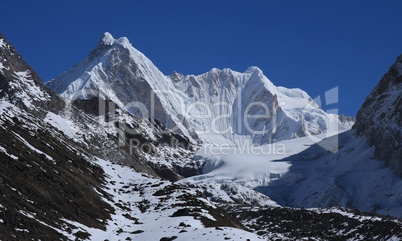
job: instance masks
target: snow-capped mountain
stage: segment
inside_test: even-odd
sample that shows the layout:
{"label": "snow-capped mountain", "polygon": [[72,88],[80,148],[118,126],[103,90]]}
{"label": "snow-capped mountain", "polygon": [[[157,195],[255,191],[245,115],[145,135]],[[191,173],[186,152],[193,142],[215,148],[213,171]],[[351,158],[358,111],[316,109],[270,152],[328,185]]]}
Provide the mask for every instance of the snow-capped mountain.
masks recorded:
{"label": "snow-capped mountain", "polygon": [[205,142],[233,142],[251,137],[254,143],[263,144],[298,137],[319,134],[325,132],[338,132],[348,130],[354,121],[346,119],[342,122],[337,115],[325,113],[307,93],[299,89],[289,89],[282,87],[277,87],[256,67],[251,67],[242,73],[227,69],[220,70],[214,69],[204,74],[197,76],[192,75],[186,76],[176,73],[165,77],[150,60],[132,46],[126,38],[114,39],[109,33],[105,33],[97,46],[86,59],[55,79],[45,84],[58,93],[68,101],[76,99],[88,99],[101,93],[124,109],[137,116],[144,117],[153,117],[169,128],[185,135],[191,140],[200,139]]}
{"label": "snow-capped mountain", "polygon": [[67,102],[77,99],[88,99],[102,95],[114,102],[121,108],[129,111],[137,116],[145,118],[157,118],[163,125],[185,135],[191,139],[191,135],[185,126],[185,121],[181,115],[182,109],[180,92],[176,91],[172,82],[167,79],[146,56],[131,46],[127,38],[114,39],[109,33],[105,33],[99,41],[98,45],[89,55],[85,60],[77,65],[54,80],[50,81],[46,85],[61,95]]}
{"label": "snow-capped mountain", "polygon": [[376,158],[383,160],[398,174],[402,177],[402,90],[402,55],[400,55],[395,62],[366,99],[358,113],[355,129],[357,134],[362,136],[366,136],[370,146],[375,146],[375,154]]}
{"label": "snow-capped mountain", "polygon": [[[323,130],[329,130],[341,123],[344,128],[349,128],[353,120],[343,116],[330,115],[320,110],[307,94],[301,90],[276,87],[254,66],[242,74],[228,69],[220,70],[214,69],[200,76],[186,76],[176,73],[165,77],[140,53],[132,48],[125,38],[117,40],[105,33],[99,45],[84,62],[76,66],[82,72],[71,70],[65,73],[66,81],[55,80],[47,84],[59,92],[67,88],[71,93],[62,92],[67,104],[43,84],[35,72],[26,64],[7,40],[0,38],[1,53],[0,82],[2,87],[0,99],[0,224],[0,240],[227,240],[326,240],[331,239],[350,240],[400,240],[402,236],[402,222],[398,219],[401,208],[401,179],[390,171],[383,163],[373,158],[373,150],[365,142],[365,137],[355,137],[350,130],[339,136],[327,137]],[[274,140],[319,133],[317,138],[324,140],[317,144],[312,137],[295,138],[262,145],[253,150],[226,143],[242,136],[250,137],[257,143],[269,142],[271,137],[253,135],[233,116],[246,114],[247,103],[261,103],[249,108],[254,115],[259,114],[271,119],[267,122],[251,119],[247,124],[258,130],[272,130],[272,116],[283,117]],[[143,101],[141,96],[130,97],[130,93],[141,95],[139,87],[154,93],[160,109],[154,112],[165,114],[164,124],[157,118],[142,118],[132,100]],[[188,121],[177,132],[206,140],[202,147],[186,136],[171,131],[163,125],[184,120]],[[231,134],[201,134],[204,125],[215,124],[218,130],[233,129]],[[217,154],[208,146],[222,140],[225,153]],[[333,206],[341,206],[390,214],[395,217],[388,217]],[[156,79],[148,80],[143,76],[163,78],[167,83],[156,83]],[[321,118],[333,121],[325,129]],[[136,77],[134,84],[126,81],[125,76]],[[210,117],[205,118],[205,108],[210,108]],[[268,105],[269,118],[264,111],[264,105]],[[79,76],[72,82],[66,77]],[[175,92],[159,93],[161,89]],[[19,77],[28,69],[30,74]],[[127,91],[120,95],[117,89]],[[181,113],[182,107],[190,111]],[[293,207],[313,207],[308,209]]]}

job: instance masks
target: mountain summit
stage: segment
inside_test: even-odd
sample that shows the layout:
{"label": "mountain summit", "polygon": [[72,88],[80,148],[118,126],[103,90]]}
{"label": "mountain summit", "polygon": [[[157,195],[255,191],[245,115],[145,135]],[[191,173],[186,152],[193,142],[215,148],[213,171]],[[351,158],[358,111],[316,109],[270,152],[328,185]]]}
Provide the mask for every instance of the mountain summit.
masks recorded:
{"label": "mountain summit", "polygon": [[122,37],[118,39],[114,39],[112,35],[108,32],[105,32],[101,38],[99,44],[102,45],[111,46],[115,44],[117,44],[123,46],[127,48],[129,48],[131,45],[130,41],[125,37]]}
{"label": "mountain summit", "polygon": [[58,77],[45,84],[58,93],[68,101],[76,99],[89,99],[100,94],[105,96],[122,108],[137,116],[156,119],[165,126],[187,136],[190,140],[217,143],[226,142],[233,143],[238,139],[251,138],[254,143],[261,144],[274,142],[280,140],[329,132],[335,132],[347,130],[353,124],[353,120],[341,122],[337,115],[327,113],[305,92],[299,89],[289,89],[282,87],[277,87],[268,79],[258,67],[250,67],[243,73],[227,69],[220,70],[215,68],[204,74],[186,76],[175,73],[166,77],[146,56],[132,46],[127,38],[114,39],[111,34],[106,32],[101,37],[97,47],[90,53],[86,59]]}

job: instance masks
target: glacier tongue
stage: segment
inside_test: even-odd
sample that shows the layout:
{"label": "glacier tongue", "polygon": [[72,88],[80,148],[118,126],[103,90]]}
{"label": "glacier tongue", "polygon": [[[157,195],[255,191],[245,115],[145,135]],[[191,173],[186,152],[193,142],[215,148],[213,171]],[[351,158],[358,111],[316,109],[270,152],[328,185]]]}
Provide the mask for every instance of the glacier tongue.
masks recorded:
{"label": "glacier tongue", "polygon": [[85,60],[55,79],[45,83],[68,101],[79,99],[89,99],[100,94],[113,101],[122,108],[127,110],[133,114],[145,118],[154,118],[170,129],[186,136],[193,141],[200,140],[204,142],[224,142],[233,144],[237,141],[250,138],[257,144],[269,143],[286,139],[323,133],[327,131],[342,131],[350,128],[350,124],[341,122],[336,115],[328,114],[317,105],[308,94],[299,89],[289,89],[282,87],[277,87],[268,79],[258,67],[250,67],[243,73],[227,69],[220,70],[215,68],[204,74],[186,76],[176,73],[166,76],[142,53],[133,47],[125,36],[115,40],[111,34],[106,32],[101,38],[98,45]]}

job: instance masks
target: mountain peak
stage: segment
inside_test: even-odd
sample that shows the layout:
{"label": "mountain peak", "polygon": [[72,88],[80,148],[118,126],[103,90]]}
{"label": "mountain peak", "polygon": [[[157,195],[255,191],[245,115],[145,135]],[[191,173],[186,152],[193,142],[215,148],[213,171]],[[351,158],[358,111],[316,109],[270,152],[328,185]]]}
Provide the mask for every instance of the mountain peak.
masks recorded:
{"label": "mountain peak", "polygon": [[113,45],[116,40],[114,38],[109,32],[105,32],[101,37],[100,42],[100,44],[107,45]]}
{"label": "mountain peak", "polygon": [[262,70],[258,67],[256,66],[250,66],[250,68],[249,66],[245,72],[246,73],[252,73],[258,71],[256,72],[261,72],[262,74]]}
{"label": "mountain peak", "polygon": [[398,56],[395,63],[394,62],[394,66],[397,72],[398,72],[398,76],[402,75],[402,54]]}
{"label": "mountain peak", "polygon": [[125,47],[131,46],[131,44],[127,37],[122,37],[118,39],[115,39],[109,32],[105,32],[101,37],[99,43],[101,45],[105,45],[110,46],[117,45],[115,44]]}
{"label": "mountain peak", "polygon": [[3,35],[0,33],[0,48],[4,48],[6,45],[5,44]]}

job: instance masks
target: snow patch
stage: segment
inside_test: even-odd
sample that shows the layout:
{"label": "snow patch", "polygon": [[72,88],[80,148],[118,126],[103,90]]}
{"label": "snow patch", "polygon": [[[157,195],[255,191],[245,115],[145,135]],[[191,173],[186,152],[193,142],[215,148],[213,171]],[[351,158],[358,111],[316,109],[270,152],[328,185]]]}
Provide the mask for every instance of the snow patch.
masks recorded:
{"label": "snow patch", "polygon": [[6,149],[5,148],[0,146],[0,152],[2,152],[6,154],[8,156],[15,160],[18,160],[18,157],[14,155],[8,153]]}
{"label": "snow patch", "polygon": [[4,74],[3,69],[5,68],[2,62],[0,60],[0,71],[3,75]]}
{"label": "snow patch", "polygon": [[51,112],[48,112],[44,119],[45,122],[51,125],[57,129],[63,132],[64,134],[73,139],[76,139],[76,136],[77,130],[76,130],[72,128],[73,124],[72,122],[64,118],[59,115],[55,114]]}
{"label": "snow patch", "polygon": [[43,101],[50,100],[49,94],[43,91],[34,81],[31,72],[28,70],[25,71],[15,72],[14,75],[16,81],[9,82],[10,88],[18,91],[15,94],[16,97],[23,101],[24,105],[28,108],[37,108],[32,105],[32,101]]}
{"label": "snow patch", "polygon": [[18,134],[14,132],[13,133],[14,135],[28,147],[32,150],[41,155],[43,155],[49,160],[55,163],[55,161],[52,157],[36,148],[33,146],[22,137]]}

